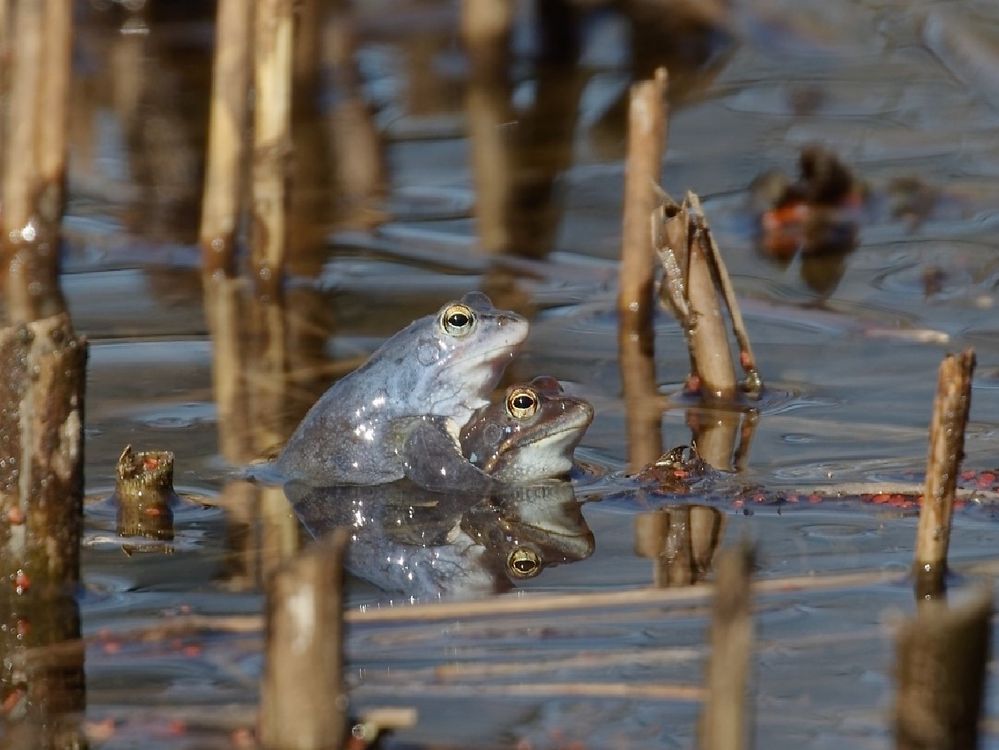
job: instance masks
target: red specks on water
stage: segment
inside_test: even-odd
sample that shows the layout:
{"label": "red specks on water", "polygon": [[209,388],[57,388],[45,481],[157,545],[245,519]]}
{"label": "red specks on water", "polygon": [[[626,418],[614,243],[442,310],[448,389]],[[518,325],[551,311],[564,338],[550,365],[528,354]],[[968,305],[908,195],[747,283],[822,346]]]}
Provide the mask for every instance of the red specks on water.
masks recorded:
{"label": "red specks on water", "polygon": [[8,511],[7,516],[8,523],[15,526],[23,524],[25,522],[26,518],[24,511],[18,506],[14,506]]}
{"label": "red specks on water", "polygon": [[978,474],[976,481],[977,486],[981,489],[987,489],[992,487],[996,484],[997,474],[991,471],[984,471]]}
{"label": "red specks on water", "polygon": [[749,370],[755,368],[755,363],[747,351],[740,351],[740,364],[743,370]]}
{"label": "red specks on water", "polygon": [[176,737],[181,736],[187,733],[187,725],[185,721],[178,719],[176,719],[169,722],[166,726],[166,732],[167,736],[172,736]]}
{"label": "red specks on water", "polygon": [[154,456],[145,456],[142,461],[144,469],[148,471],[154,470],[158,468],[160,464],[160,459]]}
{"label": "red specks on water", "polygon": [[976,478],[976,472],[973,470],[966,470],[961,473],[960,477],[964,481],[970,481]]}
{"label": "red specks on water", "polygon": [[807,497],[808,503],[815,504],[823,502],[823,497],[817,493],[812,493]]}
{"label": "red specks on water", "polygon": [[699,392],[701,388],[701,381],[699,376],[692,373],[687,378],[684,385],[684,391],[689,394],[695,394]]}
{"label": "red specks on water", "polygon": [[144,509],[145,515],[156,517],[161,516],[162,512],[160,508],[153,506],[149,506]]}
{"label": "red specks on water", "polygon": [[200,657],[203,653],[203,649],[200,645],[192,644],[185,646],[181,649],[181,653],[185,656],[192,658]]}
{"label": "red specks on water", "polygon": [[892,507],[904,509],[909,509],[917,507],[922,497],[909,494],[895,493],[878,493],[876,494],[867,494],[859,496],[862,502],[867,502],[878,505],[885,505]]}
{"label": "red specks on water", "polygon": [[24,639],[31,633],[31,625],[30,621],[24,618],[19,618],[16,622],[16,634],[19,639]]}
{"label": "red specks on water", "polygon": [[122,644],[118,641],[108,641],[102,644],[102,650],[105,654],[112,655],[118,654],[122,649]]}

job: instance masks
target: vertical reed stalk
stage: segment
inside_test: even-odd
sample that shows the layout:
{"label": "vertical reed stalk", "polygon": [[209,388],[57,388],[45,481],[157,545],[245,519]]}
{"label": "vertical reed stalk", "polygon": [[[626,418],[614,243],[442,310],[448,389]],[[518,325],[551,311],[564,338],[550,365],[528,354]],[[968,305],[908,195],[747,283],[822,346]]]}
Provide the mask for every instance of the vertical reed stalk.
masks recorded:
{"label": "vertical reed stalk", "polygon": [[658,201],[653,187],[659,181],[666,144],[667,119],[666,98],[668,78],[665,68],[659,68],[654,79],[632,85],[629,112],[628,154],[626,162],[624,206],[618,304],[619,326],[618,336],[620,369],[626,406],[630,470],[635,471],[653,462],[662,454],[661,415],[655,382],[654,337],[652,322],[654,270],[654,257],[648,223]]}
{"label": "vertical reed stalk", "polygon": [[250,56],[251,28],[254,5],[243,0],[218,0],[215,51],[204,191],[200,231],[203,271],[209,275],[219,272],[230,274],[235,271],[235,240],[239,218],[242,178],[241,167],[246,149]]}
{"label": "vertical reed stalk", "polygon": [[978,747],[978,732],[989,653],[992,607],[991,592],[984,590],[961,608],[947,609],[941,602],[929,602],[919,610],[917,617],[903,628],[898,637],[897,692],[895,710],[896,750],[973,750]]}
{"label": "vertical reed stalk", "polygon": [[287,238],[288,173],[291,144],[291,119],[293,59],[293,24],[291,0],[262,0],[256,4],[254,47],[254,86],[255,92],[252,184],[253,206],[251,245],[252,265],[257,288],[264,296],[279,297],[284,273]]}
{"label": "vertical reed stalk", "polygon": [[946,355],[939,368],[937,390],[930,427],[926,477],[917,533],[914,563],[917,579],[917,591],[922,590],[931,595],[942,591],[946,566],[955,491],[964,445],[964,435],[970,407],[972,376],[975,364],[975,354],[971,348],[958,355]]}
{"label": "vertical reed stalk", "polygon": [[274,575],[268,588],[266,658],[261,697],[260,738],[262,747],[286,750],[312,750],[325,747],[341,747],[347,727],[347,698],[343,683],[343,608],[344,560],[349,534],[339,529],[317,543]]}
{"label": "vertical reed stalk", "polygon": [[67,149],[68,112],[71,69],[72,29],[73,0],[45,0],[44,23],[44,39],[41,59],[43,70],[38,104],[41,109],[38,122],[37,148],[39,191],[35,198],[41,223],[46,226],[45,233],[52,237],[56,237],[63,212]]}
{"label": "vertical reed stalk", "polygon": [[633,84],[630,95],[628,147],[625,168],[624,207],[619,285],[618,310],[622,327],[635,331],[650,329],[653,305],[654,257],[649,228],[649,222],[658,202],[653,186],[659,182],[666,145],[667,121],[666,99],[668,78],[665,68],[659,68],[653,79]]}
{"label": "vertical reed stalk", "polygon": [[753,639],[750,591],[751,552],[745,544],[720,555],[717,566],[715,601],[711,629],[711,650],[707,670],[707,696],[699,727],[699,750],[739,750],[746,746],[750,734],[746,708],[746,692],[749,676]]}

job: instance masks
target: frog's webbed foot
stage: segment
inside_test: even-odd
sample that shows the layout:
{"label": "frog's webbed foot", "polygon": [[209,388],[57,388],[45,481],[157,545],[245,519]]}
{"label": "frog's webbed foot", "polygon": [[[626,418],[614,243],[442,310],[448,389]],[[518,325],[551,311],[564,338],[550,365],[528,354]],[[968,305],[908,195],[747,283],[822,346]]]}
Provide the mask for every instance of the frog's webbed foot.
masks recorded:
{"label": "frog's webbed foot", "polygon": [[403,462],[405,475],[409,480],[422,487],[436,492],[459,491],[466,493],[485,493],[498,486],[498,482],[468,461],[462,454],[457,440],[448,429],[448,419],[422,418],[408,425],[406,438],[403,448]]}

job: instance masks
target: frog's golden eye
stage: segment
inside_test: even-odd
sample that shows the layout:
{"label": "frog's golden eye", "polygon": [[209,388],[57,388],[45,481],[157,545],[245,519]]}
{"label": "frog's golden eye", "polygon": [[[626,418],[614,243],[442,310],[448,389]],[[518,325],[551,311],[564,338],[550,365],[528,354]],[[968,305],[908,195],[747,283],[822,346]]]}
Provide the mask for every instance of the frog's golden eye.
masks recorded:
{"label": "frog's golden eye", "polygon": [[475,319],[475,314],[473,310],[464,304],[456,303],[447,307],[443,312],[441,318],[441,325],[445,332],[452,336],[458,337],[462,337],[470,333],[474,327]]}
{"label": "frog's golden eye", "polygon": [[540,574],[542,567],[542,561],[538,553],[529,548],[523,547],[516,547],[510,553],[507,558],[507,569],[510,575],[519,578],[530,578]]}
{"label": "frog's golden eye", "polygon": [[531,418],[537,411],[539,404],[539,399],[537,394],[533,389],[523,388],[515,388],[509,392],[506,402],[506,407],[509,415],[518,420],[525,420]]}

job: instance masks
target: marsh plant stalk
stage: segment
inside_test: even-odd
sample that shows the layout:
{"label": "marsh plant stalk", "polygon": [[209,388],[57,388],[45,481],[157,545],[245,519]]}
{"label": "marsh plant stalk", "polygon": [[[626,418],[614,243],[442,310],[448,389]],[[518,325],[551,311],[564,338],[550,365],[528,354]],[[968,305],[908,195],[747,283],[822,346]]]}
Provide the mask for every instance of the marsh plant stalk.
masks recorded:
{"label": "marsh plant stalk", "polygon": [[347,698],[343,680],[343,607],[344,561],[349,535],[345,529],[337,529],[274,574],[268,587],[267,607],[266,660],[262,687],[260,717],[260,741],[263,748],[286,750],[311,750],[328,747],[341,747],[347,730]]}
{"label": "marsh plant stalk", "polygon": [[981,714],[991,635],[992,599],[991,590],[984,589],[961,607],[949,608],[941,602],[933,601],[920,608],[917,617],[905,625],[899,633],[897,656],[897,691],[895,709],[895,747],[900,750],[973,750],[978,747],[978,731]]}
{"label": "marsh plant stalk", "polygon": [[926,475],[917,533],[914,561],[918,587],[921,581],[931,595],[933,589],[942,589],[946,565],[957,480],[964,449],[964,435],[970,407],[972,378],[976,356],[971,348],[958,355],[948,354],[939,366],[937,391],[931,420]]}
{"label": "marsh plant stalk", "polygon": [[705,704],[699,727],[699,750],[740,750],[745,747],[749,732],[746,699],[753,643],[750,576],[752,564],[752,552],[746,544],[720,554],[717,567],[714,607],[710,636],[711,649],[707,669],[707,691]]}
{"label": "marsh plant stalk", "polygon": [[241,167],[247,147],[247,119],[249,103],[251,30],[254,4],[239,0],[219,0],[217,10],[215,48],[204,190],[200,231],[203,271],[210,275],[220,271],[229,275],[235,272],[235,240],[238,228],[243,173]]}
{"label": "marsh plant stalk", "polygon": [[668,112],[666,103],[668,76],[665,68],[659,68],[653,79],[635,83],[630,90],[628,145],[625,169],[625,186],[618,302],[619,327],[618,331],[619,359],[627,418],[629,469],[634,472],[654,462],[663,452],[661,429],[662,400],[656,388],[654,346],[653,313],[654,258],[647,220],[656,206],[655,186],[660,177],[666,145]]}
{"label": "marsh plant stalk", "polygon": [[270,297],[279,296],[284,273],[287,242],[288,177],[291,143],[291,117],[293,62],[293,17],[291,0],[261,0],[255,6],[254,39],[254,89],[255,93],[252,183],[252,205],[251,260],[256,287],[263,294]]}

